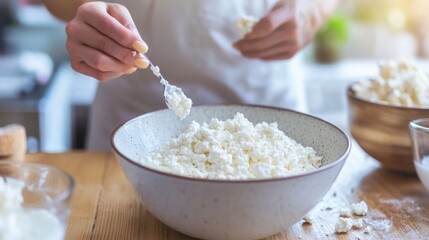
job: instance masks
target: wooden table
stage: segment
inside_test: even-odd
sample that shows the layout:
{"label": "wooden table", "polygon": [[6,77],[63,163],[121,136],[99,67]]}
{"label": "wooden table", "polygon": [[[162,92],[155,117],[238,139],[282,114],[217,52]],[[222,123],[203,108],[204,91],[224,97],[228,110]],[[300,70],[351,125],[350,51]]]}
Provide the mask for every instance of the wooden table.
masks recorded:
{"label": "wooden table", "polygon": [[[377,162],[367,156],[354,144],[353,149],[340,175],[322,202],[315,207],[310,213],[314,220],[313,224],[305,224],[301,221],[292,226],[289,230],[268,238],[272,240],[295,239],[422,239],[429,239],[429,192],[425,189],[416,176],[411,176],[390,172],[381,168]],[[146,239],[150,240],[167,239],[179,240],[192,238],[179,233],[164,225],[147,212],[143,205],[139,203],[137,196],[125,178],[117,162],[112,153],[78,152],[51,154],[40,153],[27,155],[26,161],[44,163],[56,166],[65,170],[73,176],[77,184],[71,204],[71,213],[68,226],[67,239],[75,240],[96,239]],[[363,229],[352,230],[345,234],[335,234],[335,225],[337,221],[340,207],[346,207],[361,200],[365,200],[369,207],[369,212],[363,219],[366,225],[371,225],[375,229],[365,234]]]}

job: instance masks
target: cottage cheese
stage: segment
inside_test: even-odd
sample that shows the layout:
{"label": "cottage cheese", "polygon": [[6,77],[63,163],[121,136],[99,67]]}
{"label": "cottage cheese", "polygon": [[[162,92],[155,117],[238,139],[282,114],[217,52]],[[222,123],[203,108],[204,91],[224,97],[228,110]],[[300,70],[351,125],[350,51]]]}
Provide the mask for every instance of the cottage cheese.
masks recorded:
{"label": "cottage cheese", "polygon": [[57,217],[45,209],[27,208],[22,208],[23,200],[24,202],[22,191],[24,187],[24,183],[10,178],[5,179],[0,176],[0,240],[31,240],[35,239],[52,240],[58,240],[63,239],[64,235],[65,229]]}
{"label": "cottage cheese", "polygon": [[310,224],[310,225],[314,223],[314,221],[315,221],[313,216],[309,215],[307,215],[303,217],[304,223],[309,224]]}
{"label": "cottage cheese", "polygon": [[[365,201],[359,201],[361,202],[351,204],[351,207],[341,207],[339,210],[339,217],[337,222],[335,226],[335,232],[338,233],[345,233],[349,231],[353,228],[358,229],[360,229],[364,227],[364,222],[362,218],[361,217],[367,214],[368,210],[368,207]],[[357,218],[353,219],[351,214],[354,214]]]}
{"label": "cottage cheese", "polygon": [[349,231],[353,228],[357,228],[358,229],[363,228],[363,221],[362,219],[358,219],[346,218],[340,217],[338,221],[335,226],[335,232],[338,233],[345,233]]}
{"label": "cottage cheese", "polygon": [[173,85],[170,85],[168,81],[163,78],[160,72],[160,68],[157,66],[152,66],[150,67],[154,75],[161,79],[160,82],[162,84],[167,88],[168,88],[173,91],[167,91],[165,92],[166,96],[165,97],[166,103],[169,109],[173,111],[181,120],[185,118],[185,117],[189,115],[192,105],[192,100],[185,95],[181,89]]}
{"label": "cottage cheese", "polygon": [[362,216],[366,215],[368,211],[368,207],[365,201],[360,201],[359,203],[355,203],[351,205],[352,210],[353,214],[357,215]]}
{"label": "cottage cheese", "polygon": [[371,101],[397,106],[416,107],[425,107],[429,106],[429,79],[423,70],[418,68],[415,64],[403,61],[399,62],[388,61],[379,64],[379,76],[372,80],[363,80],[353,85],[353,89],[357,97]]}
{"label": "cottage cheese", "polygon": [[181,135],[169,142],[158,151],[148,155],[139,161],[142,165],[162,171],[174,174],[197,178],[214,179],[255,179],[280,177],[302,173],[318,168],[321,164],[321,159],[312,148],[303,146],[285,135],[278,127],[276,123],[269,124],[264,122],[254,125],[241,114],[237,113],[234,118],[223,121],[214,118],[208,123],[200,124],[194,121],[188,127]]}
{"label": "cottage cheese", "polygon": [[345,233],[351,230],[352,229],[354,220],[350,218],[346,218],[340,217],[338,221],[335,226],[335,232],[338,233]]}
{"label": "cottage cheese", "polygon": [[252,16],[242,16],[237,23],[237,28],[239,32],[241,38],[245,37],[244,36],[252,31],[253,27],[258,21],[258,19]]}
{"label": "cottage cheese", "polygon": [[343,217],[351,217],[352,213],[351,214],[351,209],[346,207],[344,207],[340,209],[339,212],[340,216]]}

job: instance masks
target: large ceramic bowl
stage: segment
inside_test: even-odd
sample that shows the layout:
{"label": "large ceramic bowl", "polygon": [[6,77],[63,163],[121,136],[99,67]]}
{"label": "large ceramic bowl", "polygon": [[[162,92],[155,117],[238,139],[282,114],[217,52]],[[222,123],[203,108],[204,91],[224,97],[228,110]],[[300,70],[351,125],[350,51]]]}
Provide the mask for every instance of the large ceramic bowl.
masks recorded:
{"label": "large ceramic bowl", "polygon": [[410,121],[420,118],[427,118],[429,115],[429,108],[416,108],[396,106],[373,102],[357,97],[352,89],[354,83],[349,86],[347,91],[349,108],[349,124],[352,136],[363,150],[381,163],[387,168],[398,172],[414,174],[415,170],[413,160],[410,135],[408,126]]}
{"label": "large ceramic bowl", "polygon": [[[181,121],[169,110],[162,110],[137,117],[118,127],[112,135],[111,143],[124,173],[137,192],[148,211],[163,223],[180,232],[200,239],[258,239],[272,235],[286,229],[299,220],[313,207],[319,202],[329,189],[339,173],[350,150],[350,139],[344,132],[327,122],[311,116],[288,110],[254,106],[227,105],[229,106],[203,106],[193,107],[191,113],[185,120]],[[144,155],[156,150],[170,139],[179,135],[184,127],[194,120],[198,122],[208,122],[212,117],[222,120],[231,119],[238,112],[243,113],[245,117],[254,123],[265,122],[277,122],[280,130],[303,145],[313,147],[319,155],[323,157],[322,165],[319,169],[303,174],[274,179],[237,181],[196,179],[164,173],[142,166],[138,162]]]}

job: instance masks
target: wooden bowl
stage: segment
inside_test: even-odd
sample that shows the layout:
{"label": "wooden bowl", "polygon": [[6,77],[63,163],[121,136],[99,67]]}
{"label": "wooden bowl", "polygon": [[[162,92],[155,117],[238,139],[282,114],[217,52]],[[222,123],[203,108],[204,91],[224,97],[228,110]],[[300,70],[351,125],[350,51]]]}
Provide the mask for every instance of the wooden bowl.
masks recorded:
{"label": "wooden bowl", "polygon": [[363,150],[371,156],[383,164],[386,168],[405,173],[415,174],[411,145],[411,142],[408,125],[411,120],[429,117],[429,108],[420,108],[402,107],[372,102],[356,97],[354,92],[351,87],[354,84],[350,84],[347,91],[349,110],[349,123],[351,134]]}

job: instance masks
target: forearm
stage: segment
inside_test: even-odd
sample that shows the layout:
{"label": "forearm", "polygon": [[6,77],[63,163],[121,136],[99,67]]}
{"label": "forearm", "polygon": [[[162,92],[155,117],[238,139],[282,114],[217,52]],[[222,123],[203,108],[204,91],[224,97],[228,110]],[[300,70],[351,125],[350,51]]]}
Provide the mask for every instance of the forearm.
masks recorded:
{"label": "forearm", "polygon": [[308,44],[319,29],[322,26],[335,10],[338,0],[295,0],[297,4],[298,8],[298,17],[303,19],[302,24],[303,24],[302,29],[303,33],[301,36],[305,39],[300,39],[304,46],[305,45]]}
{"label": "forearm", "polygon": [[93,1],[91,0],[42,0],[42,1],[47,8],[51,13],[53,15],[59,19],[65,21],[69,21],[74,17],[79,6],[86,2]]}
{"label": "forearm", "polygon": [[321,27],[325,22],[332,14],[335,11],[338,0],[317,0],[315,4],[318,8],[319,10],[319,21],[317,24],[317,29]]}

